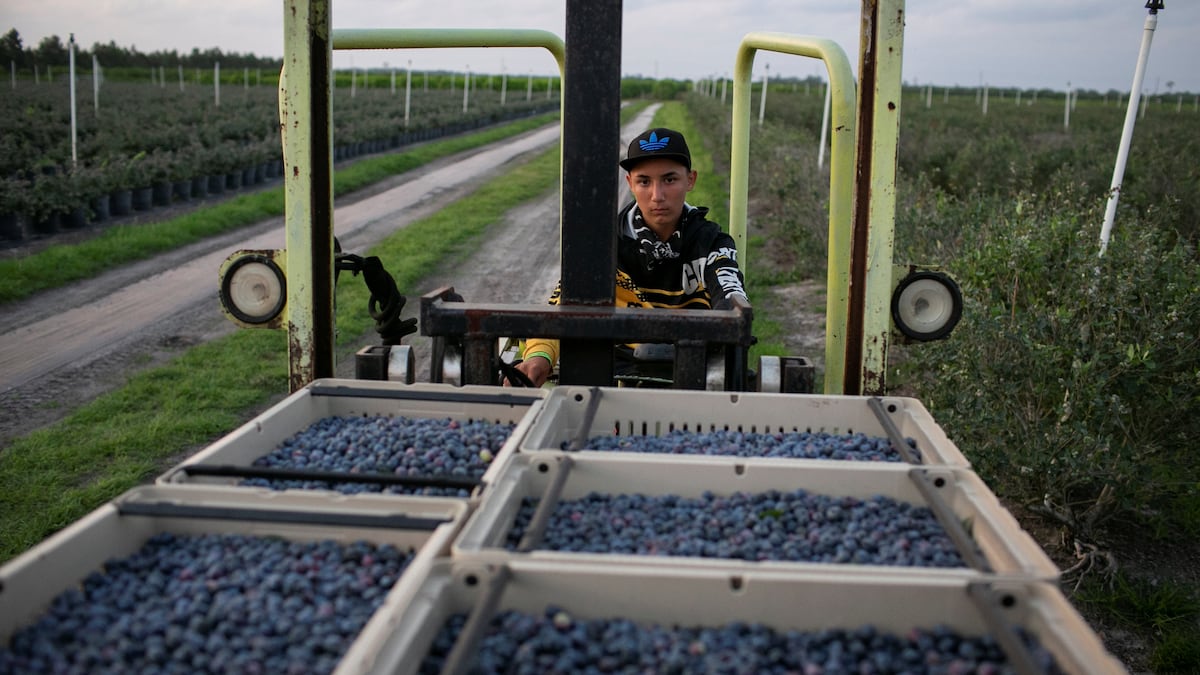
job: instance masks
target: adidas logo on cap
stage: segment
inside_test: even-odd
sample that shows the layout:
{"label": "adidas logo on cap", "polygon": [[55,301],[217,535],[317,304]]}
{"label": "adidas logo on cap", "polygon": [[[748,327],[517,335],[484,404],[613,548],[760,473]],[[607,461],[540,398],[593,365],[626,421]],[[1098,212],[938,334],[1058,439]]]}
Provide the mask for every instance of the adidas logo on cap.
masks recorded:
{"label": "adidas logo on cap", "polygon": [[621,160],[620,166],[627,171],[631,170],[638,162],[647,159],[667,158],[676,160],[682,164],[690,171],[691,167],[690,151],[682,134],[676,131],[665,128],[654,128],[642,133],[629,144],[625,160]]}

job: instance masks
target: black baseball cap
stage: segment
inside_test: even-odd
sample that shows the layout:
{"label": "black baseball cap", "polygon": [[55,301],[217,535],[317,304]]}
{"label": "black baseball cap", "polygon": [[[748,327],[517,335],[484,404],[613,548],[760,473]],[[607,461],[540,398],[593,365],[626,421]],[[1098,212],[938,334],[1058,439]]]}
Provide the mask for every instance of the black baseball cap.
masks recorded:
{"label": "black baseball cap", "polygon": [[684,137],[681,133],[667,128],[654,128],[644,132],[634,139],[628,147],[626,158],[620,161],[620,166],[628,172],[639,162],[647,159],[668,158],[681,162],[690,172],[691,168],[691,160],[689,148]]}

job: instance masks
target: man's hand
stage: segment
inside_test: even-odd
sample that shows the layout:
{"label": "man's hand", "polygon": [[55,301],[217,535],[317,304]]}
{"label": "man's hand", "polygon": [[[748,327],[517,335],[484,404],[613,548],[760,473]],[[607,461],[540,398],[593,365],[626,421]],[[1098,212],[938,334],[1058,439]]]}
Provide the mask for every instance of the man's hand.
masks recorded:
{"label": "man's hand", "polygon": [[[541,356],[536,355],[514,366],[520,371],[526,375],[533,383],[537,387],[544,385],[552,371],[552,365],[549,360]],[[508,387],[512,385],[506,377],[502,386]]]}

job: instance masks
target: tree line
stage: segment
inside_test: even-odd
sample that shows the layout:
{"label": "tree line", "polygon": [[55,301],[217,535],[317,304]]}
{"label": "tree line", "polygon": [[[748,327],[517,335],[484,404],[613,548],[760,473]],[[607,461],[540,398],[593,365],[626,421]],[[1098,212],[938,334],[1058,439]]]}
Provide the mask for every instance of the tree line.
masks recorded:
{"label": "tree line", "polygon": [[[282,58],[258,57],[251,53],[223,52],[218,48],[199,49],[194,47],[190,53],[181,53],[177,50],[141,52],[134,46],[123,47],[110,40],[107,44],[95,42],[90,49],[76,44],[76,63],[90,64],[92,55],[106,68],[177,66],[210,68],[216,62],[220,62],[222,67],[239,68],[270,68],[276,70],[282,67]],[[14,27],[0,38],[0,65],[14,64],[18,70],[49,66],[66,68],[69,63],[69,43],[57,35],[45,36],[36,47],[26,47],[19,33]]]}

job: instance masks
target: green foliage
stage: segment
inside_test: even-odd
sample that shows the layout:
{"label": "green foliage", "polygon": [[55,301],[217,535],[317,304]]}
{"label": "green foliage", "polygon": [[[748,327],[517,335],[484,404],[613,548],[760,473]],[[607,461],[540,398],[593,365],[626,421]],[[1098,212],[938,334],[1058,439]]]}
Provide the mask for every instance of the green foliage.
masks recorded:
{"label": "green foliage", "polygon": [[[900,364],[891,383],[922,400],[999,494],[1030,505],[1048,501],[1077,530],[1094,530],[1118,523],[1151,523],[1156,530],[1200,531],[1200,462],[1191,450],[1200,427],[1200,279],[1194,244],[1200,233],[1200,190],[1196,190],[1200,116],[1153,108],[1137,127],[1112,243],[1103,259],[1098,256],[1098,236],[1124,110],[1097,100],[1081,102],[1067,131],[1062,125],[1062,102],[1044,98],[1035,105],[994,104],[986,117],[967,95],[929,107],[909,94],[902,105],[896,226],[896,261],[941,264],[961,282],[966,302],[963,320],[948,341],[894,349],[890,360]],[[828,221],[828,171],[815,168],[822,95],[772,90],[763,125],[750,124],[750,233],[767,243],[750,251],[753,286],[799,278],[824,279]],[[689,96],[685,100],[708,142],[717,147],[729,137],[728,106],[715,97]]]}
{"label": "green foliage", "polygon": [[1200,671],[1200,600],[1194,588],[1167,581],[1135,578],[1123,573],[1117,573],[1111,586],[1094,583],[1085,586],[1075,597],[1077,602],[1100,612],[1129,631],[1149,631],[1156,639],[1148,662],[1155,673],[1190,673]]}
{"label": "green foliage", "polygon": [[[77,117],[78,136],[77,163],[112,174],[101,181],[116,189],[136,189],[160,182],[238,171],[282,157],[277,87],[235,87],[223,90],[219,106],[212,89],[189,82],[185,89],[106,80],[96,102],[90,94]],[[462,113],[462,96],[436,90],[413,94],[407,125],[403,92],[394,95],[388,87],[358,91],[352,99],[346,91],[334,92],[334,150],[344,150],[350,145],[373,143],[378,150],[433,137],[432,132],[448,135],[522,117],[558,110],[557,99],[511,97],[502,107],[499,93],[485,89],[473,93],[468,113]],[[0,176],[32,177],[73,165],[71,138],[62,131],[70,126],[70,100],[67,82],[20,86],[0,100]],[[47,184],[41,193],[58,196],[62,192]],[[18,202],[23,206],[40,206],[28,199]],[[83,195],[89,199],[103,193],[98,191]]]}
{"label": "green foliage", "polygon": [[1181,504],[1195,504],[1200,483],[1200,463],[1192,449],[1200,427],[1200,278],[1193,247],[1159,226],[1154,215],[1126,221],[1132,231],[1123,231],[1100,259],[1094,223],[1101,221],[1100,205],[1082,198],[1069,187],[1043,196],[1023,194],[1006,210],[996,205],[987,220],[958,228],[960,241],[950,267],[962,286],[966,305],[962,322],[951,339],[908,350],[909,384],[954,437],[979,472],[1002,495],[1028,503],[1050,502],[1079,534],[1093,539],[1107,520],[1152,520],[1197,532],[1200,524]]}
{"label": "green foliage", "polygon": [[[123,47],[111,41],[107,44],[97,42],[89,49],[81,43],[76,46],[76,67],[90,72],[93,54],[105,70],[105,78],[111,78],[115,70],[137,71],[143,79],[148,78],[149,67],[165,67],[170,71],[182,64],[185,68],[203,67],[211,71],[213,64],[219,61],[225,68],[267,68],[278,72],[282,66],[282,58],[255,57],[252,53],[223,52],[217,47],[201,50],[194,47],[190,53],[180,53],[176,50],[159,50],[142,53],[135,46]],[[0,39],[0,58],[4,63],[15,62],[20,70],[36,64],[43,69],[48,65],[65,71],[69,63],[69,54],[63,39],[57,35],[44,36],[39,41],[37,48],[25,47],[17,29],[13,28]]]}
{"label": "green foliage", "polygon": [[638,98],[669,101],[690,90],[691,82],[669,79],[657,79],[637,77],[624,77],[621,82],[621,96],[623,100],[634,99]]}
{"label": "green foliage", "polygon": [[[99,236],[77,244],[55,246],[25,257],[0,260],[0,304],[25,298],[38,291],[56,287],[93,276],[108,269],[284,213],[282,187],[256,193],[240,195],[213,207],[161,222],[115,226],[107,229]],[[410,151],[362,161],[337,172],[334,178],[334,196],[345,194],[366,185],[441,157],[523,132],[553,121],[553,114],[514,122],[478,133],[423,145]],[[21,190],[23,183],[0,183],[0,203],[9,186],[30,198],[40,193],[33,190]]]}
{"label": "green foliage", "polygon": [[[1062,100],[1042,99],[1036,104],[993,103],[985,116],[969,97],[954,97],[925,109],[923,101],[908,97],[903,101],[899,158],[901,180],[921,178],[954,199],[970,199],[980,195],[1004,196],[1023,191],[1042,192],[1069,184],[1082,187],[1084,197],[1106,199],[1124,120],[1124,108],[1097,100],[1080,102],[1071,114],[1069,127],[1064,128]],[[1179,218],[1168,225],[1190,240],[1200,236],[1200,177],[1194,158],[1200,153],[1200,115],[1183,113],[1152,99],[1147,114],[1137,120],[1121,190],[1122,213],[1169,206]]]}
{"label": "green foliage", "polygon": [[1196,630],[1173,630],[1164,634],[1161,640],[1155,645],[1153,653],[1150,658],[1150,665],[1156,673],[1192,673],[1200,671],[1200,636]]}
{"label": "green foliage", "polygon": [[[1196,247],[1200,234],[1200,115],[1149,100],[1147,114],[1138,118],[1110,247],[1100,258],[1098,241],[1125,109],[1096,97],[1081,100],[1064,130],[1062,97],[1040,91],[1037,103],[993,100],[986,117],[967,90],[930,105],[910,92],[903,97],[897,179],[896,261],[941,265],[961,282],[966,306],[961,324],[946,341],[892,348],[889,383],[894,391],[921,399],[991,489],[1011,501],[1051,511],[1080,538],[1096,540],[1118,528],[1134,528],[1153,537],[1195,538],[1200,532],[1200,458],[1194,450],[1200,429],[1200,275]],[[762,127],[751,123],[750,230],[753,273],[764,263],[774,274],[757,276],[753,287],[790,277],[822,278],[826,255],[828,173],[814,169],[822,97],[772,89]],[[1151,665],[1159,672],[1197,672],[1195,593],[1182,587],[1159,592],[1138,586],[1110,605],[1096,604],[1093,609],[1159,626]],[[729,136],[728,107],[716,99],[688,96],[688,106],[712,145]],[[1175,620],[1174,602],[1186,596],[1187,619]]]}
{"label": "green foliage", "polygon": [[1200,617],[1200,597],[1196,597],[1192,589],[1174,583],[1133,578],[1123,573],[1117,573],[1111,587],[1094,585],[1083,588],[1077,596],[1078,601],[1104,607],[1109,615],[1130,627],[1151,627],[1156,630],[1165,632],[1177,628],[1186,628],[1190,622]]}

